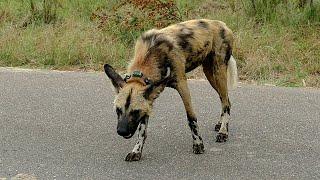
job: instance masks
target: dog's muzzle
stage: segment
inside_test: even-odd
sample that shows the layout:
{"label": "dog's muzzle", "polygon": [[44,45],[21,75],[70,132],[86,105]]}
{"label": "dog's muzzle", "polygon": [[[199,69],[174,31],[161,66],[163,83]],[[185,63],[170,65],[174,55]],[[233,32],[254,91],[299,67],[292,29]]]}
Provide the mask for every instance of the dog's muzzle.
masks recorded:
{"label": "dog's muzzle", "polygon": [[118,134],[126,139],[128,139],[132,137],[135,133],[135,131],[136,131],[139,124],[138,122],[129,122],[126,120],[122,120],[118,122],[117,132]]}

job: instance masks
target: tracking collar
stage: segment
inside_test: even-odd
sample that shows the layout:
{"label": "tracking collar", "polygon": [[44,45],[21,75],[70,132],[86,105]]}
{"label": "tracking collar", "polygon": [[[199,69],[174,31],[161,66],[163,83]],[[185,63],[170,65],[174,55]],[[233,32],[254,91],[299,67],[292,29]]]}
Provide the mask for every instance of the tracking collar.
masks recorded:
{"label": "tracking collar", "polygon": [[125,80],[126,83],[130,78],[134,77],[137,78],[142,78],[146,85],[147,85],[151,84],[151,80],[149,78],[145,77],[143,73],[140,71],[136,70],[134,71],[130,74],[125,76],[124,80]]}

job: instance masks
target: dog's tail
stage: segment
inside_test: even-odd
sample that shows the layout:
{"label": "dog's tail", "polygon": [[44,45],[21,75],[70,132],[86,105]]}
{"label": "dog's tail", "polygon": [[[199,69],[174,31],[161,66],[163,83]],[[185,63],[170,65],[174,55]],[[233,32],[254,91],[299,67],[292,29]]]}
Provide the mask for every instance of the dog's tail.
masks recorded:
{"label": "dog's tail", "polygon": [[227,82],[228,90],[232,90],[236,88],[237,88],[238,80],[237,66],[236,61],[233,56],[231,56],[229,62],[228,60],[227,76]]}

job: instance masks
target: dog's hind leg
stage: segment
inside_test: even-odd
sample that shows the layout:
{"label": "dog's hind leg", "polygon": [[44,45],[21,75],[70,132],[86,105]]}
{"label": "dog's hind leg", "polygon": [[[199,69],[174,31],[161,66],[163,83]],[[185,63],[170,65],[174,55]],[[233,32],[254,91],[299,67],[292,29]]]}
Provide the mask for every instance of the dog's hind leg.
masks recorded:
{"label": "dog's hind leg", "polygon": [[179,93],[183,101],[185,108],[187,114],[188,124],[192,132],[193,144],[193,152],[196,154],[200,154],[204,153],[204,147],[202,139],[199,133],[199,127],[198,129],[197,119],[192,107],[191,100],[191,98],[189,90],[187,83],[187,80],[184,73],[183,77],[179,78],[179,82],[178,80],[175,88]]}
{"label": "dog's hind leg", "polygon": [[231,106],[228,95],[227,82],[227,65],[223,60],[221,56],[217,55],[211,55],[213,56],[208,56],[205,60],[203,64],[203,70],[208,80],[212,87],[216,90],[219,95],[221,102],[222,108],[222,112],[219,120],[215,127],[215,131],[218,131],[218,136],[217,134],[216,141],[219,142],[224,142],[227,140],[228,136],[228,125],[230,117],[230,110]]}
{"label": "dog's hind leg", "polygon": [[147,137],[147,132],[148,118],[143,118],[139,126],[138,133],[138,141],[135,145],[132,151],[126,156],[125,160],[128,161],[139,161],[141,158],[143,146]]}

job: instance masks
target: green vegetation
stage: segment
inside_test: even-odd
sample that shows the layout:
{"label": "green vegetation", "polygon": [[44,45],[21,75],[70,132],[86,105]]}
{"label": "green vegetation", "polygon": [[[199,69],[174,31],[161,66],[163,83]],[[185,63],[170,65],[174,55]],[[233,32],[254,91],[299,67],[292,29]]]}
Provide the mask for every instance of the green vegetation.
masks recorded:
{"label": "green vegetation", "polygon": [[320,0],[314,0],[226,0],[200,0],[196,1],[180,0],[78,0],[71,1],[66,0],[1,0],[0,5],[0,66],[15,66],[33,68],[45,68],[67,70],[81,69],[86,70],[101,70],[104,63],[109,63],[120,69],[124,69],[133,54],[134,42],[141,32],[154,27],[161,28],[173,23],[196,18],[206,18],[224,21],[235,33],[235,45],[234,54],[238,62],[240,76],[242,80],[252,80],[264,83],[272,83],[284,86],[300,86],[304,85],[320,87]]}

